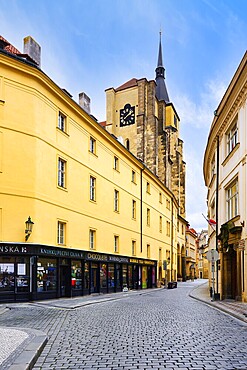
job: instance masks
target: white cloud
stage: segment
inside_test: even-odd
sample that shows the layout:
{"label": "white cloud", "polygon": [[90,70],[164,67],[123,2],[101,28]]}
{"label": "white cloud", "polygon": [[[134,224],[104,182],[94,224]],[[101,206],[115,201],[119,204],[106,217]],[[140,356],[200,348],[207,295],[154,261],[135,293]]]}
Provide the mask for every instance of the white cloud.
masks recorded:
{"label": "white cloud", "polygon": [[175,96],[176,106],[180,116],[183,125],[190,126],[198,128],[208,128],[213,120],[213,113],[216,109],[226,89],[225,85],[222,81],[212,80],[205,83],[204,89],[201,93],[199,98],[199,102],[193,101],[188,95],[179,93]]}

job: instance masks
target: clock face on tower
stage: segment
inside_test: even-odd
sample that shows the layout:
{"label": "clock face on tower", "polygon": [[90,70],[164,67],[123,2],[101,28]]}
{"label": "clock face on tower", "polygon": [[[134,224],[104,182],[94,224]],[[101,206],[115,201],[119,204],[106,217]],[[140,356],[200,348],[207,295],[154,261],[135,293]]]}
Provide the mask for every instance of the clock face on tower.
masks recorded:
{"label": "clock face on tower", "polygon": [[135,107],[130,105],[131,104],[126,104],[123,109],[120,109],[120,127],[121,127],[133,124],[135,123]]}

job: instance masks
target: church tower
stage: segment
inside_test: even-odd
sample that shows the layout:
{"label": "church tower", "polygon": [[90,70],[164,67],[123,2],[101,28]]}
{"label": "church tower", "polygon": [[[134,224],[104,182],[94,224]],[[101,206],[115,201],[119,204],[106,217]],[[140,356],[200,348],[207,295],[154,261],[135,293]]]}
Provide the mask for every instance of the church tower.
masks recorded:
{"label": "church tower", "polygon": [[139,79],[133,78],[117,88],[110,88],[106,90],[106,109],[107,113],[106,122],[106,129],[115,136],[139,159],[163,182],[165,186],[171,190],[177,199],[179,206],[179,212],[182,217],[185,217],[185,164],[183,160],[183,142],[179,137],[179,133],[180,119],[173,105],[170,101],[165,82],[165,69],[163,65],[163,61],[161,37],[160,33],[158,60],[155,72],[156,76],[154,80],[149,81],[145,78]]}

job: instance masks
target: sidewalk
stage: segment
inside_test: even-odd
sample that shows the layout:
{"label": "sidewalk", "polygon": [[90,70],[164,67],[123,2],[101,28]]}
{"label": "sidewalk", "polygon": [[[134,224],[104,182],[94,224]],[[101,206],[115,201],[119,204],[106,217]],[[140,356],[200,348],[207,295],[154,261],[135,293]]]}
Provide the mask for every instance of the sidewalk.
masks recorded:
{"label": "sidewalk", "polygon": [[[47,338],[46,334],[40,331],[22,328],[14,328],[0,327],[0,337],[5,339],[0,348],[0,369],[2,368],[1,365],[5,360],[4,369],[13,370],[28,370],[32,368],[47,342]],[[48,307],[55,309],[60,309],[71,310],[88,305],[127,298],[132,296],[143,295],[153,292],[158,292],[165,288],[159,288],[155,289],[148,289],[136,291],[122,292],[110,294],[99,294],[95,295],[72,298],[59,299],[26,303],[13,303],[4,305],[0,305],[0,314],[4,313],[5,311],[15,307],[20,307],[20,304]],[[178,283],[178,288],[186,284],[187,287],[195,288],[189,294],[189,296],[205,303],[230,315],[247,323],[247,303],[232,301],[213,301],[209,294],[208,283],[203,280],[198,280],[194,282],[188,281],[184,283]]]}
{"label": "sidewalk", "polygon": [[231,300],[217,301],[213,301],[209,294],[209,291],[208,282],[205,283],[201,285],[200,285],[194,289],[193,289],[189,295],[193,298],[201,301],[212,306],[213,307],[218,309],[246,323],[247,323],[247,303]]}

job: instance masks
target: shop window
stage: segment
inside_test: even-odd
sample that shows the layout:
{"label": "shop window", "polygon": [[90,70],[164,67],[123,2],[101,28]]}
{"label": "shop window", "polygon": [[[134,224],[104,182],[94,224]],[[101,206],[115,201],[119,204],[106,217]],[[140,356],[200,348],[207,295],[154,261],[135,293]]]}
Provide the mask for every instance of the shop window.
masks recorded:
{"label": "shop window", "polygon": [[226,194],[227,212],[227,220],[229,220],[233,218],[238,215],[238,183],[236,179],[226,190]]}
{"label": "shop window", "polygon": [[122,277],[123,287],[127,287],[127,279],[128,271],[127,271],[128,269],[126,264],[123,264],[122,267]]}
{"label": "shop window", "polygon": [[89,264],[87,261],[84,266],[84,289],[89,291],[89,275],[90,277],[89,272]]}
{"label": "shop window", "polygon": [[16,259],[17,265],[17,273],[16,278],[17,292],[29,292],[29,258],[19,257]]}
{"label": "shop window", "polygon": [[102,289],[107,288],[107,266],[104,262],[103,264],[100,264],[100,288]]}
{"label": "shop window", "polygon": [[115,277],[114,268],[114,264],[110,263],[108,265],[108,287],[110,288],[114,288],[115,286]]}
{"label": "shop window", "polygon": [[15,261],[11,258],[9,262],[0,262],[0,293],[4,291],[14,291],[15,281],[14,266],[15,266],[14,262]]}
{"label": "shop window", "polygon": [[81,261],[73,260],[71,262],[71,283],[72,289],[79,290],[83,289],[82,288],[82,274]]}
{"label": "shop window", "polygon": [[57,282],[57,270],[56,259],[40,258],[38,258],[37,263],[37,291],[39,292],[54,291],[56,290]]}

